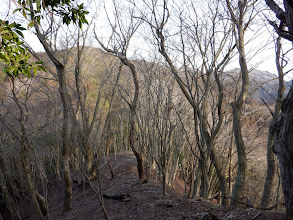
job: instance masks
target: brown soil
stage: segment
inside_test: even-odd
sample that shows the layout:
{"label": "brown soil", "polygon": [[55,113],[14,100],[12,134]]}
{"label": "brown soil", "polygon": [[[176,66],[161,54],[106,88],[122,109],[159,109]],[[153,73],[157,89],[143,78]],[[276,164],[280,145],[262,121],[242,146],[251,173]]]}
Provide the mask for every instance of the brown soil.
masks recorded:
{"label": "brown soil", "polygon": [[[134,219],[143,220],[156,219],[160,220],[169,219],[224,219],[228,220],[253,219],[261,220],[265,219],[278,220],[285,219],[285,215],[280,213],[266,212],[254,209],[238,209],[214,205],[207,201],[200,199],[195,200],[187,199],[182,199],[182,194],[184,191],[184,185],[177,182],[175,189],[168,188],[167,195],[162,195],[161,186],[159,182],[152,180],[144,184],[139,183],[137,175],[135,157],[130,153],[118,153],[115,158],[112,154],[109,158],[113,168],[115,178],[111,178],[110,170],[106,162],[102,167],[102,187],[104,198],[104,205],[110,220],[130,220]],[[58,183],[53,177],[48,190],[48,199],[50,214],[50,219],[66,220],[101,219],[105,219],[98,197],[88,184],[83,184],[83,177],[75,175],[73,175],[73,193],[72,210],[62,214],[64,191],[64,183]],[[26,220],[37,219],[31,207],[24,205],[24,215]],[[99,185],[98,179],[92,183],[96,189]]]}

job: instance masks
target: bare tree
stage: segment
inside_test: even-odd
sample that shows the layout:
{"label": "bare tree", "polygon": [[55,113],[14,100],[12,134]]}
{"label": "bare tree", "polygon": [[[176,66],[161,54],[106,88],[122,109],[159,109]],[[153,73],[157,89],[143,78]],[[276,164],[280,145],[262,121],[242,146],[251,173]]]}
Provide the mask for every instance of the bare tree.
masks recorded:
{"label": "bare tree", "polygon": [[246,155],[246,151],[241,130],[241,116],[243,107],[248,94],[249,88],[249,79],[245,48],[245,37],[244,39],[245,32],[255,15],[253,10],[251,11],[248,9],[254,6],[256,1],[246,1],[239,0],[237,5],[232,5],[230,0],[226,0],[227,7],[232,20],[235,24],[234,35],[236,41],[237,49],[239,53],[239,63],[241,71],[241,77],[242,81],[241,90],[239,95],[235,101],[231,103],[233,111],[233,128],[235,141],[237,150],[238,160],[238,167],[237,176],[235,184],[233,188],[232,196],[235,200],[231,200],[231,205],[235,207],[238,203],[235,201],[240,201],[240,198],[245,186],[246,178],[247,160]]}
{"label": "bare tree", "polygon": [[[292,177],[293,169],[293,161],[292,157],[293,153],[293,142],[292,138],[293,130],[292,123],[293,125],[293,114],[292,110],[293,106],[293,85],[291,85],[289,92],[286,97],[282,102],[280,115],[273,128],[273,131],[275,143],[273,149],[276,154],[279,161],[281,174],[283,191],[286,205],[286,213],[287,219],[293,219],[293,175]],[[276,22],[270,21],[277,33],[282,37],[292,42],[293,42],[293,9],[292,2],[288,0],[283,0],[285,11],[272,0],[266,0],[266,3],[275,14],[280,23],[279,27]],[[283,24],[284,26],[289,30],[283,29]]]}
{"label": "bare tree", "polygon": [[177,155],[175,153],[176,145],[179,141],[174,140],[177,132],[178,123],[174,114],[174,106],[177,101],[174,100],[176,96],[174,90],[174,80],[170,73],[169,69],[155,62],[146,62],[146,61],[138,66],[139,71],[143,77],[141,85],[141,96],[138,111],[139,141],[140,145],[145,146],[146,157],[148,158],[147,162],[149,170],[149,176],[155,171],[159,180],[162,180],[162,190],[163,194],[166,194],[167,185],[169,185],[169,178],[173,162],[176,162]]}
{"label": "bare tree", "polygon": [[[208,198],[210,187],[210,177],[208,171],[209,159],[215,168],[221,185],[221,192],[224,198],[226,194],[226,181],[224,173],[225,172],[221,165],[220,159],[216,156],[215,141],[222,126],[223,118],[222,104],[223,100],[223,91],[222,84],[220,77],[227,63],[234,48],[229,39],[229,33],[232,30],[229,21],[224,21],[220,19],[219,12],[220,5],[215,3],[215,8],[208,6],[209,11],[201,22],[197,14],[196,7],[193,3],[187,7],[191,8],[192,16],[185,16],[179,8],[177,13],[179,18],[179,34],[176,36],[181,40],[177,45],[169,45],[168,23],[170,20],[170,10],[174,11],[178,10],[175,6],[170,8],[167,1],[156,2],[154,1],[144,1],[145,7],[151,10],[147,13],[142,11],[140,18],[148,24],[152,31],[159,51],[164,58],[170,69],[182,93],[185,97],[193,110],[193,122],[195,142],[199,150],[199,167],[201,171],[202,186],[201,187],[201,196]],[[172,59],[171,46],[181,53],[182,59],[182,68],[178,69]],[[216,34],[217,25],[221,24],[226,34],[221,37]],[[209,99],[213,99],[214,106],[210,107],[208,103]],[[213,90],[217,92],[220,96],[218,97],[213,94]],[[209,115],[209,111],[213,111],[213,113]],[[212,114],[214,118],[209,120]],[[200,54],[198,57],[193,54]],[[194,16],[194,21],[190,18]],[[226,203],[226,198],[223,202]],[[198,155],[193,156],[198,157]]]}
{"label": "bare tree", "polygon": [[[33,173],[31,168],[32,164],[30,160],[32,152],[34,151],[33,140],[37,135],[47,124],[47,122],[41,123],[40,124],[34,123],[34,126],[31,126],[31,115],[30,110],[32,110],[32,103],[31,99],[32,95],[32,79],[9,78],[10,92],[4,100],[2,96],[1,99],[4,111],[0,112],[0,120],[2,124],[11,134],[15,141],[20,143],[20,152],[17,152],[17,146],[15,152],[19,153],[24,175],[28,188],[30,194],[37,214],[40,219],[48,219],[48,209],[45,197],[40,194],[35,183]],[[11,200],[9,198],[8,203],[13,209],[14,217],[20,217],[14,213],[16,213]],[[8,97],[13,100],[13,104],[10,103]],[[14,106],[14,110],[8,108],[10,107]],[[8,166],[6,163],[3,168]],[[8,193],[6,190],[4,193]],[[3,160],[2,164],[5,162]],[[1,175],[2,179],[4,177]]]}
{"label": "bare tree", "polygon": [[115,1],[113,1],[114,8],[115,24],[112,24],[109,18],[109,22],[112,30],[112,34],[109,40],[109,43],[112,43],[112,50],[110,45],[105,45],[101,42],[95,33],[96,39],[104,50],[118,57],[124,65],[125,65],[130,69],[132,76],[134,84],[134,95],[130,103],[128,103],[130,108],[129,120],[130,124],[129,137],[129,143],[132,150],[136,157],[137,161],[137,165],[139,178],[142,183],[146,182],[145,172],[144,167],[142,154],[139,151],[135,140],[136,132],[136,115],[138,103],[139,95],[139,81],[138,76],[137,69],[135,65],[132,61],[127,58],[127,53],[130,43],[131,39],[139,27],[141,22],[134,19],[134,12],[135,7],[129,7],[125,9],[129,11],[124,11],[127,15],[129,20],[125,21],[119,16],[122,11],[118,11],[119,9]]}
{"label": "bare tree", "polygon": [[[46,36],[47,32],[40,27],[42,26],[35,21],[34,26],[36,31],[36,35],[43,46],[47,55],[53,63],[56,69],[58,79],[59,87],[59,91],[62,103],[63,111],[62,139],[62,150],[63,170],[66,189],[65,192],[64,211],[67,211],[71,209],[72,195],[72,186],[70,170],[70,100],[68,91],[67,86],[65,74],[65,66],[64,61],[68,55],[63,59],[57,56],[55,49],[57,48],[52,47],[51,43]],[[55,25],[53,16],[49,16],[50,25],[49,30],[53,30]],[[35,20],[34,13],[31,13],[31,20],[33,21]],[[30,5],[33,12],[32,5]]]}
{"label": "bare tree", "polygon": [[270,124],[269,129],[268,139],[267,146],[267,172],[266,181],[265,181],[263,194],[261,202],[261,207],[267,207],[269,204],[270,200],[272,196],[273,186],[273,182],[275,177],[276,171],[276,166],[275,157],[273,153],[274,138],[273,135],[273,127],[279,116],[281,111],[281,105],[283,98],[285,89],[284,82],[284,70],[283,72],[284,64],[284,56],[281,55],[282,50],[281,37],[278,37],[276,41],[276,64],[278,72],[278,78],[279,82],[278,93],[274,111],[273,118]]}
{"label": "bare tree", "polygon": [[[75,60],[74,77],[75,75],[75,86],[74,88],[78,105],[76,112],[71,109],[71,113],[72,119],[77,131],[78,136],[81,140],[82,149],[84,149],[86,158],[86,169],[88,177],[92,180],[96,178],[96,171],[94,163],[94,151],[97,149],[93,149],[92,137],[94,133],[96,125],[102,122],[98,119],[102,114],[100,107],[101,105],[102,93],[113,72],[113,68],[111,68],[111,65],[105,69],[105,75],[101,81],[98,89],[97,96],[94,103],[93,108],[91,108],[86,104],[88,98],[87,93],[92,92],[87,89],[85,85],[86,83],[84,77],[85,74],[90,67],[86,68],[85,61],[87,61],[86,57],[90,51],[90,48],[88,52],[85,45],[86,44],[87,36],[90,28],[90,24],[85,30],[78,30],[78,36],[76,40],[76,52],[71,55]],[[81,116],[81,120],[79,122],[77,119],[79,112]],[[77,133],[73,132],[73,137]],[[114,61],[112,65],[117,64]]]}

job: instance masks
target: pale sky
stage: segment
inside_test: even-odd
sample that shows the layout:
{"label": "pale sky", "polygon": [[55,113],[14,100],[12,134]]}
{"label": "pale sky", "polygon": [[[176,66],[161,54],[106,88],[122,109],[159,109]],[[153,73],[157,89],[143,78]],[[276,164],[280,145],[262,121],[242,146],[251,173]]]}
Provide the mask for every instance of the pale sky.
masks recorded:
{"label": "pale sky", "polygon": [[[254,49],[262,46],[260,45],[267,45],[266,49],[255,56],[249,60],[249,67],[255,67],[260,70],[267,71],[274,74],[278,74],[277,73],[275,62],[275,49],[273,43],[268,44],[267,41],[272,39],[271,33],[267,30],[265,33],[259,36],[252,36],[256,38],[252,43],[247,46],[246,51],[251,57],[255,53]],[[106,15],[103,7],[98,7],[102,5],[100,0],[95,0],[97,1],[93,1],[92,8],[99,8],[97,13],[99,14],[98,18],[99,20],[98,24],[102,24],[100,27],[101,32],[106,32],[107,26],[106,19]],[[28,43],[36,52],[43,51],[43,48],[39,41],[34,34],[30,33],[30,31],[25,31],[25,39]],[[9,4],[9,0],[0,0],[0,17],[2,20],[6,18],[8,11]],[[233,61],[226,69],[239,68],[238,57],[236,56]],[[286,70],[293,68],[293,58],[291,62],[289,57],[292,57],[292,54],[288,54],[288,66]],[[140,50],[144,48],[142,40],[140,38],[139,43],[136,42],[132,45],[139,45]],[[284,47],[288,49],[292,48],[292,44],[284,39],[283,42],[286,42]],[[9,17],[17,20],[16,16],[12,14],[10,9]],[[291,80],[293,75],[291,72],[285,80]],[[247,38],[249,38],[251,34],[247,33]],[[14,3],[11,0],[11,9]],[[136,51],[136,48],[132,48],[132,51]],[[110,4],[105,7],[111,8]],[[22,25],[26,28],[26,23]],[[105,2],[109,3],[112,1],[107,1]],[[147,48],[147,46],[144,47]]]}

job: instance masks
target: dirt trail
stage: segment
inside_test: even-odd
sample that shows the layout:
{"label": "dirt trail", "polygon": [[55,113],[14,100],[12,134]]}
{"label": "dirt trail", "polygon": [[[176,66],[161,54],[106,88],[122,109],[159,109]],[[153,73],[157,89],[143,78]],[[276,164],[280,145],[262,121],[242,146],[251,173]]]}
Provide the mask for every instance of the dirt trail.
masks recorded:
{"label": "dirt trail", "polygon": [[[277,220],[285,219],[285,215],[280,213],[264,212],[253,209],[234,209],[230,207],[221,207],[202,200],[181,199],[182,188],[180,193],[168,188],[166,196],[162,195],[161,190],[161,184],[154,180],[150,180],[147,184],[140,184],[137,177],[136,164],[135,157],[130,153],[119,153],[115,158],[112,154],[109,158],[113,168],[115,178],[111,178],[110,170],[106,162],[102,166],[102,185],[104,198],[104,202],[108,215],[111,220],[143,220],[186,219],[225,219],[229,220],[252,219],[262,220],[266,219]],[[64,188],[63,183],[58,183],[53,177],[48,190],[48,196],[50,215],[50,219],[62,220],[105,219],[97,196],[93,191],[89,185],[81,184],[83,177],[73,175],[73,197],[72,210],[62,215]],[[28,207],[25,219],[36,219],[36,216],[30,212]],[[98,182],[94,180],[93,184],[98,187]]]}

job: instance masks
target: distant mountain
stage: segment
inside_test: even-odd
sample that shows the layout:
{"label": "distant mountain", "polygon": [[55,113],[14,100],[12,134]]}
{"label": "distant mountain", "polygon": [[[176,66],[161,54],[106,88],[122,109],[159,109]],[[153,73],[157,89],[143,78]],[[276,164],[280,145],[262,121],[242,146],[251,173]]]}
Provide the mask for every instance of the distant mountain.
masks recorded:
{"label": "distant mountain", "polygon": [[[255,69],[256,70],[251,70],[249,74],[250,86],[250,96],[255,99],[259,101],[264,100],[268,102],[268,103],[272,103],[276,101],[277,97],[278,84],[278,76],[271,73],[267,71],[263,71]],[[226,72],[223,76],[224,82],[228,83],[237,82],[241,83],[240,73],[240,69],[236,68]],[[292,81],[284,81],[285,87],[286,87],[285,92],[285,94],[287,94],[291,85]]]}

